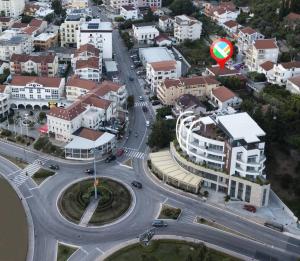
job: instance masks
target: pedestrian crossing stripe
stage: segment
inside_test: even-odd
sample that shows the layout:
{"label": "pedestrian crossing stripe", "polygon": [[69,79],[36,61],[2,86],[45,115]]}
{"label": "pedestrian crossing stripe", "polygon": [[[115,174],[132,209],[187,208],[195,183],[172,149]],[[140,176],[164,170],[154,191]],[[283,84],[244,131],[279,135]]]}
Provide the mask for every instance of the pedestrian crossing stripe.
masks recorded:
{"label": "pedestrian crossing stripe", "polygon": [[135,108],[136,107],[148,106],[148,102],[136,102],[135,104]]}
{"label": "pedestrian crossing stripe", "polygon": [[133,158],[143,159],[145,157],[145,153],[137,151],[136,149],[128,148],[124,147],[125,153],[128,157]]}

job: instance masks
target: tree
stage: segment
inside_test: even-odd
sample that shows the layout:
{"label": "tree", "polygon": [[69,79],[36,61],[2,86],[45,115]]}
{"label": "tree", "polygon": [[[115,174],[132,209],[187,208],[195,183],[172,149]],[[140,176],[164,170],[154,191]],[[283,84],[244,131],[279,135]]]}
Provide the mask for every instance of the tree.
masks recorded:
{"label": "tree", "polygon": [[10,74],[10,70],[7,68],[6,68],[3,70],[3,74],[0,75],[0,82],[1,84],[5,82],[7,78]]}
{"label": "tree", "polygon": [[236,22],[242,25],[245,25],[248,17],[248,14],[243,12],[244,11],[241,11],[236,20]]}
{"label": "tree", "polygon": [[54,11],[56,15],[62,15],[64,11],[64,9],[62,7],[61,1],[59,0],[53,0],[52,3],[52,8]]}
{"label": "tree", "polygon": [[163,148],[169,146],[171,140],[172,141],[175,137],[175,122],[174,122],[170,120],[169,121],[159,120],[154,123],[152,127],[152,131],[150,135],[149,134],[148,145],[152,148]]}
{"label": "tree", "polygon": [[174,0],[162,0],[162,7],[167,7],[172,4]]}
{"label": "tree", "polygon": [[265,74],[261,73],[257,73],[256,71],[251,71],[253,72],[248,72],[247,75],[252,81],[257,82],[265,82],[267,80]]}
{"label": "tree", "polygon": [[238,90],[244,87],[244,82],[240,79],[237,77],[233,76],[231,77],[218,77],[217,80],[221,82],[222,85],[232,90]]}
{"label": "tree", "polygon": [[131,95],[127,97],[127,107],[130,108],[134,106],[134,97],[135,96]]}
{"label": "tree", "polygon": [[147,12],[144,16],[144,22],[151,22],[157,20],[157,18],[153,13],[151,9],[149,8]]}
{"label": "tree", "polygon": [[54,14],[52,13],[49,14],[44,17],[45,18],[43,19],[49,23],[51,23],[52,22],[54,18]]}
{"label": "tree", "polygon": [[30,23],[31,21],[34,17],[25,15],[23,15],[21,21],[23,23]]}
{"label": "tree", "polygon": [[42,110],[39,114],[39,121],[43,121],[46,117],[46,113],[43,111]]}
{"label": "tree", "polygon": [[191,0],[174,0],[170,6],[169,7],[174,15],[179,15],[183,14],[190,15],[194,12],[195,12],[195,8]]}
{"label": "tree", "polygon": [[157,109],[156,118],[158,120],[166,118],[164,117],[171,114],[172,114],[172,110],[171,107],[168,107],[167,106]]}

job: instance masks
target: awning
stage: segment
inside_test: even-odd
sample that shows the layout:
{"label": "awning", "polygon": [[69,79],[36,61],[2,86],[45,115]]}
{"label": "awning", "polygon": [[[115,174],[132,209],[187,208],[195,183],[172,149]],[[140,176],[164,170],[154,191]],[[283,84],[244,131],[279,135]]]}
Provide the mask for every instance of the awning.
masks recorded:
{"label": "awning", "polygon": [[42,126],[38,129],[40,131],[38,132],[44,133],[48,133],[48,128],[47,124],[46,124]]}

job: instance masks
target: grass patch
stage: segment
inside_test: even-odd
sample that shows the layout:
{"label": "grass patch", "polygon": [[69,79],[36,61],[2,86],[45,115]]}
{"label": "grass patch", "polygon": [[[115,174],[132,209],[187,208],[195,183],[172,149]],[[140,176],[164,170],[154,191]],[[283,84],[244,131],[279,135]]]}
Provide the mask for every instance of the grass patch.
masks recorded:
{"label": "grass patch", "polygon": [[33,145],[34,149],[38,150],[39,151],[59,157],[64,158],[64,149],[52,144],[48,137],[46,136],[42,136],[44,137],[40,137]]}
{"label": "grass patch", "polygon": [[165,203],[162,207],[161,211],[158,218],[161,219],[172,219],[176,220],[180,214],[181,213],[181,209],[172,207],[168,205],[165,205]]}
{"label": "grass patch", "polygon": [[1,153],[0,154],[0,155],[13,163],[22,169],[24,169],[28,164],[28,163],[20,158],[9,156],[5,154]]}
{"label": "grass patch", "polygon": [[[98,194],[100,191],[100,200],[98,205],[89,223],[93,225],[102,225],[110,222],[116,219],[125,213],[129,207],[131,203],[131,196],[128,190],[121,184],[115,181],[105,178],[101,178],[97,187],[98,189]],[[94,183],[93,179],[89,179],[82,181],[75,184],[66,189],[62,196],[59,200],[59,207],[62,214],[69,220],[75,223],[79,223],[83,214],[85,210],[89,204],[92,197],[94,197]]]}
{"label": "grass patch", "polygon": [[54,175],[55,173],[55,172],[45,169],[42,168],[38,170],[32,177],[35,182],[39,185],[45,180],[49,177]]}
{"label": "grass patch", "polygon": [[133,166],[133,164],[132,159],[129,159],[125,161],[122,163],[124,165],[132,168]]}
{"label": "grass patch", "polygon": [[64,261],[68,260],[68,258],[79,248],[73,247],[59,243],[58,244],[57,257],[57,261]]}
{"label": "grass patch", "polygon": [[202,260],[221,261],[236,261],[241,260],[234,257],[228,255],[224,253],[208,248],[203,244],[199,244],[182,241],[172,240],[153,240],[149,245],[145,247],[139,244],[135,244],[122,249],[105,259],[105,261],[123,261],[132,260],[139,261],[150,260],[179,261],[185,260],[196,261]]}

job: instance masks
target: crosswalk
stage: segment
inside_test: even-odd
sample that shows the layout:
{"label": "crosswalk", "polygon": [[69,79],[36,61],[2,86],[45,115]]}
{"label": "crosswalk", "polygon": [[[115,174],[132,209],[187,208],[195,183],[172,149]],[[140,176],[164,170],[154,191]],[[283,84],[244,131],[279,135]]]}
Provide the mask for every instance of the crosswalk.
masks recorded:
{"label": "crosswalk", "polygon": [[47,159],[45,159],[41,158],[36,160],[32,163],[27,166],[18,173],[12,180],[17,187],[21,186],[29,177],[31,177],[46,163]]}
{"label": "crosswalk", "polygon": [[124,147],[125,155],[129,157],[130,158],[134,158],[143,159],[145,157],[145,153],[141,152],[138,151],[138,150],[130,148]]}
{"label": "crosswalk", "polygon": [[179,221],[180,221],[184,223],[193,223],[196,217],[194,213],[188,210],[183,210],[180,216]]}
{"label": "crosswalk", "polygon": [[148,102],[144,101],[145,102],[135,102],[135,105],[133,106],[138,107],[148,106]]}

